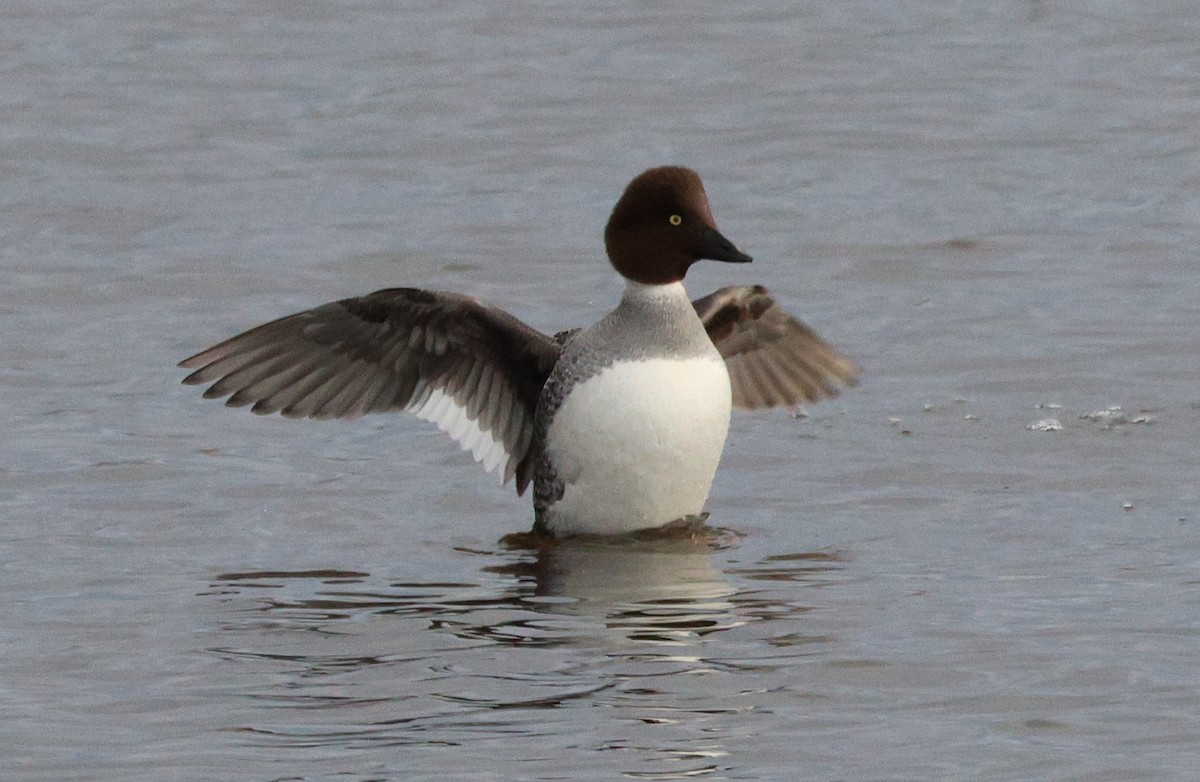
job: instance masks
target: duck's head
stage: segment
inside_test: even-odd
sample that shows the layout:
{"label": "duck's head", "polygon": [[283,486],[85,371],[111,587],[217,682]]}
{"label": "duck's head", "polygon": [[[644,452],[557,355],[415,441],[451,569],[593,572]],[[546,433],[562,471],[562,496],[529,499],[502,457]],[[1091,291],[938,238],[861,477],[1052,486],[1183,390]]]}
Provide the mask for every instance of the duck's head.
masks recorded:
{"label": "duck's head", "polygon": [[743,253],[719,232],[712,217],[707,197],[699,175],[688,167],[666,166],[647,170],[632,180],[615,206],[605,229],[605,243],[608,256],[615,269],[626,278],[644,284],[666,284],[681,281],[692,264],[703,259],[734,263],[749,263],[752,258]]}

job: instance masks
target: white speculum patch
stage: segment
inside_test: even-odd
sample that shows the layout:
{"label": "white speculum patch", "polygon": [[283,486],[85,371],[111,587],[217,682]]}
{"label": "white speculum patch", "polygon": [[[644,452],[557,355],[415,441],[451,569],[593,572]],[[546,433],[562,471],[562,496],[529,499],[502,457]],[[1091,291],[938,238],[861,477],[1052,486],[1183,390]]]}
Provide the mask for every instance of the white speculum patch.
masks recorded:
{"label": "white speculum patch", "polygon": [[723,360],[715,356],[684,359],[654,359],[619,362],[574,387],[556,414],[548,432],[546,449],[565,488],[562,499],[554,505],[547,520],[552,530],[562,533],[612,534],[658,526],[702,511],[721,455],[728,430],[731,408],[730,381]]}
{"label": "white speculum patch", "polygon": [[420,405],[410,405],[407,409],[422,419],[434,423],[460,445],[462,449],[471,453],[476,462],[481,462],[487,471],[498,471],[503,484],[515,473],[516,465],[513,459],[495,433],[481,429],[479,422],[469,418],[466,410],[451,395],[440,389],[431,389],[427,399]]}

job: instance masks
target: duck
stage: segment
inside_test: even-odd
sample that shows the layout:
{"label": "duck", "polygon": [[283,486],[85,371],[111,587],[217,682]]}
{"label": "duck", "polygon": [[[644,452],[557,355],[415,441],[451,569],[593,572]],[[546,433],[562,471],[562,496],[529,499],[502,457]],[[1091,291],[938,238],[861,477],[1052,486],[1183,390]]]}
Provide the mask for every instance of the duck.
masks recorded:
{"label": "duck", "polygon": [[369,413],[406,411],[437,426],[521,497],[532,486],[533,534],[547,537],[608,536],[662,529],[706,518],[705,507],[728,434],[732,409],[792,408],[830,398],[858,381],[859,367],[789,313],[760,285],[725,287],[692,302],[682,283],[692,265],[702,260],[744,265],[753,261],[718,230],[700,175],[685,166],[660,166],[635,176],[618,199],[604,229],[605,254],[625,285],[618,305],[593,325],[547,335],[505,311],[467,294],[393,287],[328,303],[254,327],[180,361],[187,385],[208,385],[202,396],[259,414],[312,419],[354,419]]}

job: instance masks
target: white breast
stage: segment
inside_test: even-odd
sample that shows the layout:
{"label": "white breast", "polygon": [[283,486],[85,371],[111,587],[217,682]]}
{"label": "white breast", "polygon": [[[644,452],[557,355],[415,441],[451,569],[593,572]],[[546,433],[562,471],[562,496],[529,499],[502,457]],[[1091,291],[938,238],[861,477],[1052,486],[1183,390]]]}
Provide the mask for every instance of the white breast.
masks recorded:
{"label": "white breast", "polygon": [[730,381],[724,363],[715,352],[709,357],[618,362],[575,386],[559,408],[547,433],[546,450],[565,489],[562,497],[543,518],[550,530],[559,534],[614,534],[659,526],[703,510],[728,432],[731,407]]}

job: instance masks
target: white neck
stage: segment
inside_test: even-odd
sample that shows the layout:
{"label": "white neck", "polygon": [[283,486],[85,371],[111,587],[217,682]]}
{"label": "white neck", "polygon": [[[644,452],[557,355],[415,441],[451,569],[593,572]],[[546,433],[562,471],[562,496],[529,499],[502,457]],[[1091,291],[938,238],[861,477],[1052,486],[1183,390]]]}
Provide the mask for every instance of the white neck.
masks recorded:
{"label": "white neck", "polygon": [[634,302],[659,302],[687,300],[687,294],[681,281],[661,285],[640,283],[626,278],[623,300]]}

